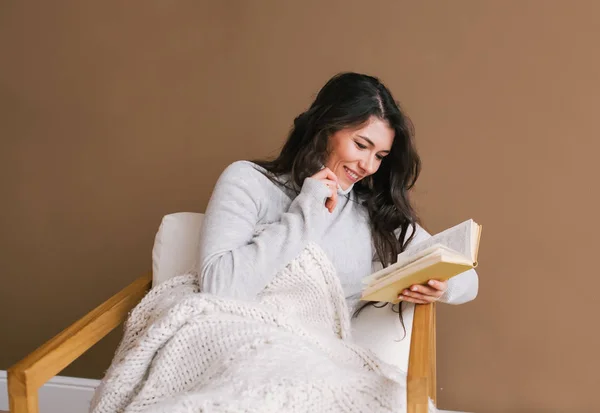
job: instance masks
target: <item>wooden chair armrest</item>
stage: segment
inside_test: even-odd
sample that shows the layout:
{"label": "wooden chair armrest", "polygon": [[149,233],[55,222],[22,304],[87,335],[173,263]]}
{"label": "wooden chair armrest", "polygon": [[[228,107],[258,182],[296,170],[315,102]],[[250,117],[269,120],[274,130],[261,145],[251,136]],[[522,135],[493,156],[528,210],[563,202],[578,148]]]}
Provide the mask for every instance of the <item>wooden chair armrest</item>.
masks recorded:
{"label": "wooden chair armrest", "polygon": [[8,388],[10,413],[38,413],[38,401],[37,394],[38,390],[44,383],[57,374],[124,321],[132,308],[139,303],[151,286],[152,280],[152,273],[139,278],[57,335],[20,361],[8,369]]}
{"label": "wooden chair armrest", "polygon": [[436,321],[435,303],[424,305],[416,305],[414,313],[407,380],[407,413],[428,413],[429,399],[431,399],[437,404],[436,389]]}

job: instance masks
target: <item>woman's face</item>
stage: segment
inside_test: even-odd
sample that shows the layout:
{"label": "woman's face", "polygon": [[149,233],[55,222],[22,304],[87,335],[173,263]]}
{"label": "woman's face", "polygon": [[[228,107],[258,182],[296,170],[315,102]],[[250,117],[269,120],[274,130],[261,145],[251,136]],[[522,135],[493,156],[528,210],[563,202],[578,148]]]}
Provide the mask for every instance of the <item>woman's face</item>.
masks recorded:
{"label": "woman's face", "polygon": [[394,130],[389,127],[387,123],[376,117],[371,117],[366,123],[358,128],[347,128],[334,133],[328,140],[328,158],[325,165],[337,176],[339,185],[344,190],[360,180],[375,173],[379,167],[383,158],[389,154],[394,137]]}

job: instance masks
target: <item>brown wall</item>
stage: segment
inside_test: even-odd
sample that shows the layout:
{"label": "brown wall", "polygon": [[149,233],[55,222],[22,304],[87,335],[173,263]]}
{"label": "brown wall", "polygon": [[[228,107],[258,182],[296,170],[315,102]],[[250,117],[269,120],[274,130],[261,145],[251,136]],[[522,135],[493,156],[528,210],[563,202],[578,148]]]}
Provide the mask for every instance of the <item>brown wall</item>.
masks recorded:
{"label": "brown wall", "polygon": [[[231,161],[272,155],[280,146],[294,116],[304,108],[328,77],[341,70],[365,71],[383,78],[414,119],[424,170],[415,193],[419,209],[428,227],[436,231],[471,216],[484,225],[480,263],[481,290],[477,301],[460,307],[442,306],[439,311],[439,391],[441,407],[478,412],[590,412],[596,408],[599,336],[595,314],[600,283],[595,264],[598,223],[598,126],[594,115],[600,106],[599,3],[591,1],[397,1],[367,2],[276,1],[168,2],[158,0],[133,3],[116,1],[90,2],[3,2],[0,6],[0,175],[2,202],[0,218],[0,369],[4,369],[150,267],[150,249],[162,215],[177,211],[203,211],[218,173]],[[100,378],[119,337],[115,333],[62,374]]]}

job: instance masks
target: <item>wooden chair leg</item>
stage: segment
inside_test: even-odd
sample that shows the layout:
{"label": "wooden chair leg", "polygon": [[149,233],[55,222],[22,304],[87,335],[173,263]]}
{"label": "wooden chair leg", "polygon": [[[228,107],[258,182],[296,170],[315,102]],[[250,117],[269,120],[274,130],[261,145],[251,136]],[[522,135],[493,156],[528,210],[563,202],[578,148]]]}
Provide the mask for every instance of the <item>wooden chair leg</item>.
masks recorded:
{"label": "wooden chair leg", "polygon": [[8,374],[8,381],[9,405],[9,411],[12,413],[39,413],[38,405],[39,407],[38,398],[38,389],[27,385],[27,381],[24,374]]}

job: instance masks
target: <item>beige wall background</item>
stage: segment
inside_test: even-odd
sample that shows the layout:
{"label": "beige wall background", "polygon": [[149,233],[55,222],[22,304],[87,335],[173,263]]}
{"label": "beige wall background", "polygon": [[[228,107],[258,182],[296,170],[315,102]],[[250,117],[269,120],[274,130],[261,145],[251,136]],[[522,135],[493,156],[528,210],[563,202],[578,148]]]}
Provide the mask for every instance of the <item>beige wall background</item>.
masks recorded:
{"label": "beige wall background", "polygon": [[[481,412],[589,412],[597,409],[597,371],[600,367],[597,299],[600,285],[596,262],[598,220],[598,129],[596,113],[600,105],[600,3],[593,1],[310,1],[147,1],[140,2],[10,2],[0,2],[0,177],[2,202],[0,218],[0,370],[9,366],[150,268],[152,241],[162,216],[175,211],[203,211],[218,174],[233,160],[270,156],[278,151],[295,116],[307,106],[325,81],[338,71],[353,70],[378,75],[388,84],[414,121],[424,169],[414,194],[426,225],[435,232],[472,216],[484,226],[480,258],[480,293],[477,300],[464,306],[439,308],[439,392],[441,408]],[[98,378],[108,365],[120,335],[114,333],[62,374]]]}

